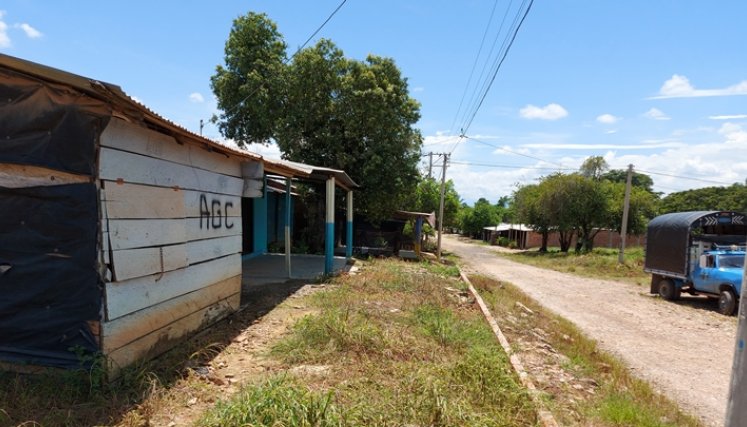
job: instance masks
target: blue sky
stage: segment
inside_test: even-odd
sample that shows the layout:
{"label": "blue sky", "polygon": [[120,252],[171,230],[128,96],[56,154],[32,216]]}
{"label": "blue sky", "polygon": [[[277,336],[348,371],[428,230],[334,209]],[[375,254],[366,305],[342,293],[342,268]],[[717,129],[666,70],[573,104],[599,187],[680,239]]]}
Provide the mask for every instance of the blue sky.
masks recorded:
{"label": "blue sky", "polygon": [[[481,0],[448,1],[440,0],[349,0],[318,36],[332,39],[350,58],[363,59],[370,53],[394,58],[410,83],[411,94],[422,103],[422,118],[418,125],[425,138],[424,152],[452,152],[448,174],[467,203],[484,196],[492,201],[512,192],[517,184],[531,183],[554,170],[576,169],[586,156],[603,155],[613,168],[624,168],[632,162],[639,171],[654,172],[655,189],[666,193],[691,188],[745,181],[747,174],[747,27],[747,2],[536,0],[489,92],[466,133],[469,138],[455,145],[464,121],[457,108],[465,92],[468,100],[476,90],[466,87],[474,63],[482,71],[487,47],[477,56],[484,34],[488,45],[507,34],[498,32],[500,19],[508,9],[511,20],[520,2]],[[292,52],[303,43],[341,1],[161,1],[141,2],[4,0],[0,9],[0,52],[115,84],[162,115],[197,133],[200,119],[208,119],[216,109],[208,81],[223,56],[223,47],[234,18],[249,11],[266,12],[277,24]],[[222,139],[213,125],[204,128],[205,136]],[[253,147],[257,151],[277,156],[275,148]],[[488,20],[495,5],[494,21]]]}

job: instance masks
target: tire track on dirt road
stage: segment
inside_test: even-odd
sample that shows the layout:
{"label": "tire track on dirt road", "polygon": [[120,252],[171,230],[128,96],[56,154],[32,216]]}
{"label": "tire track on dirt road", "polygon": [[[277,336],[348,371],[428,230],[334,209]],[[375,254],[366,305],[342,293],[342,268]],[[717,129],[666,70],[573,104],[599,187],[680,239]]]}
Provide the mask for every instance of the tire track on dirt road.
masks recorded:
{"label": "tire track on dirt road", "polygon": [[736,318],[721,315],[714,311],[661,300],[648,294],[648,287],[621,282],[580,277],[518,263],[499,257],[490,248],[461,241],[454,235],[445,235],[444,248],[459,255],[469,270],[512,283],[547,308],[571,321],[590,337],[598,341],[601,348],[620,357],[637,377],[647,380],[659,391],[677,402],[683,410],[699,417],[708,426],[721,426],[724,422],[736,332]]}

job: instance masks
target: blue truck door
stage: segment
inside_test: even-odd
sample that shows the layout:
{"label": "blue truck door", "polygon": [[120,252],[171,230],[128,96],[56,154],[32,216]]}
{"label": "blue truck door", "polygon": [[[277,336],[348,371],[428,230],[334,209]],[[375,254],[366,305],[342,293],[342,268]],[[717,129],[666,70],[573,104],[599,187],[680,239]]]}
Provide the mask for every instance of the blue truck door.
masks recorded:
{"label": "blue truck door", "polygon": [[718,293],[718,282],[717,277],[713,274],[717,267],[715,264],[715,259],[714,255],[708,254],[702,254],[699,260],[699,265],[693,273],[692,279],[695,289],[701,291],[714,293]]}

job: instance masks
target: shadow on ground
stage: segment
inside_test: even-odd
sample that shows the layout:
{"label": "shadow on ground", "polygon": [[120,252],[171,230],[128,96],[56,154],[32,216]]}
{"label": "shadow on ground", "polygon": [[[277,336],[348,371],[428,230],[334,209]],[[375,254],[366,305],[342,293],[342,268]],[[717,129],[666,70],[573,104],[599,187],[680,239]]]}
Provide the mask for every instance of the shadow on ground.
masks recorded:
{"label": "shadow on ground", "polygon": [[[0,371],[0,425],[78,426],[83,425],[147,425],[152,408],[148,408],[147,398],[153,390],[171,388],[180,380],[188,376],[191,370],[197,371],[201,366],[206,366],[243,331],[306,284],[315,282],[320,268],[323,272],[323,258],[306,256],[294,259],[295,278],[288,280],[283,257],[270,256],[251,260],[245,261],[240,310],[189,339],[155,359],[125,369],[115,382],[106,382],[101,364],[95,364],[93,369],[74,372],[48,369],[31,375]],[[335,259],[335,267],[344,271],[348,268],[344,259]]]}

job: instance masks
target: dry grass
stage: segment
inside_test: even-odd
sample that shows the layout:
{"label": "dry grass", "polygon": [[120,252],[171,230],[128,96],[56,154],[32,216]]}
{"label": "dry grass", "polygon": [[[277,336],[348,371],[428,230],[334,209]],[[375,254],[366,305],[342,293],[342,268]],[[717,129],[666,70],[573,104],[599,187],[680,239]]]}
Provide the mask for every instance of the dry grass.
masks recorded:
{"label": "dry grass", "polygon": [[573,251],[563,253],[552,247],[546,254],[535,250],[512,253],[500,252],[498,255],[515,261],[561,272],[575,274],[580,276],[613,280],[620,280],[641,285],[646,284],[650,281],[650,275],[643,271],[644,255],[643,247],[636,247],[625,250],[624,264],[618,264],[618,250],[597,248],[588,253],[577,253]]}
{"label": "dry grass", "polygon": [[[528,395],[520,386],[506,358],[480,314],[464,296],[462,283],[455,278],[452,269],[385,260],[370,263],[360,275],[335,278],[336,289],[311,296],[311,303],[320,309],[320,314],[306,317],[295,325],[292,334],[274,347],[273,355],[284,362],[294,377],[273,377],[246,387],[239,396],[220,404],[203,418],[201,426],[250,425],[264,426],[283,425],[307,425],[305,419],[325,420],[314,425],[367,425],[521,426],[536,425],[536,414]],[[288,398],[283,400],[268,398],[268,392],[279,383]],[[298,398],[291,396],[301,396],[306,412],[297,413]],[[258,411],[263,414],[261,419],[249,414]]]}
{"label": "dry grass", "polygon": [[[663,396],[654,392],[649,384],[634,377],[621,361],[599,349],[595,341],[589,339],[569,321],[547,312],[535,301],[510,284],[485,277],[477,276],[470,279],[488,304],[508,338],[515,345],[522,356],[536,361],[541,358],[545,364],[529,372],[539,379],[537,386],[548,394],[548,406],[562,425],[627,426],[701,426],[698,420],[682,412],[675,403]],[[531,314],[517,303],[519,302],[531,310]]]}

